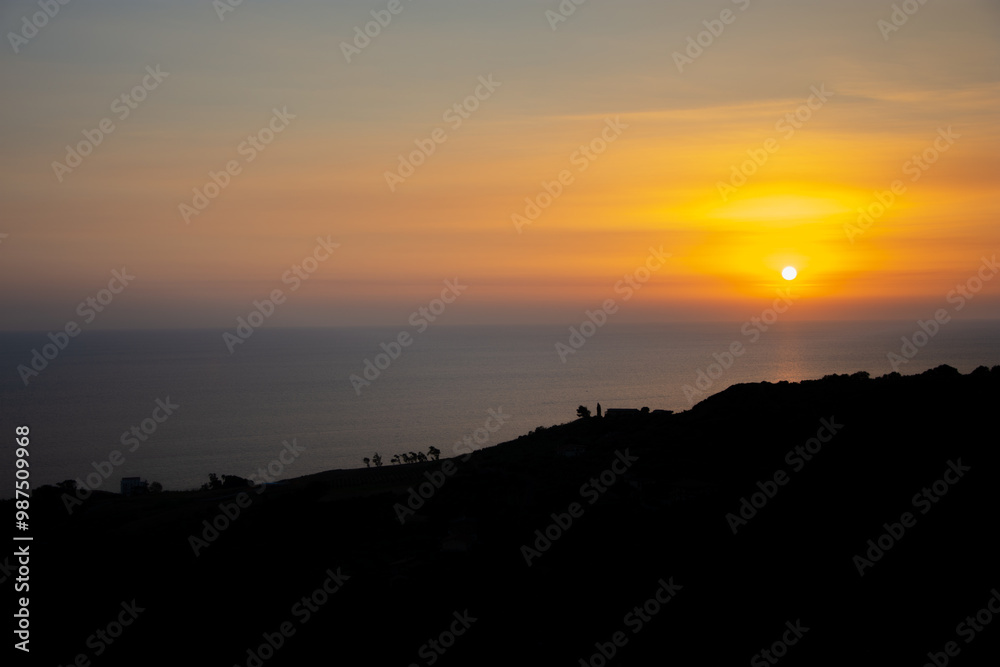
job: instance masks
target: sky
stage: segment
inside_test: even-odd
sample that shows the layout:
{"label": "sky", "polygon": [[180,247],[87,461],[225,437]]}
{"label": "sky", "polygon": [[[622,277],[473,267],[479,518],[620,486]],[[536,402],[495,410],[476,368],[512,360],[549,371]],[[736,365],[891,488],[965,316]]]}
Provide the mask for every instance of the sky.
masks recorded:
{"label": "sky", "polygon": [[[0,3],[2,104],[0,128],[0,306],[3,330],[53,331],[73,321],[94,329],[232,327],[237,318],[261,308],[269,326],[398,325],[455,284],[462,286],[440,319],[447,324],[569,324],[615,298],[622,322],[743,321],[790,288],[797,304],[789,320],[926,319],[961,285],[971,296],[955,318],[996,318],[1000,287],[989,262],[1000,246],[996,176],[1000,171],[1000,3],[990,0],[884,2],[867,0],[562,1],[415,0],[347,2],[235,0],[4,2]],[[88,322],[80,315],[87,298],[103,299]],[[799,270],[794,282],[780,277],[785,265]]]}

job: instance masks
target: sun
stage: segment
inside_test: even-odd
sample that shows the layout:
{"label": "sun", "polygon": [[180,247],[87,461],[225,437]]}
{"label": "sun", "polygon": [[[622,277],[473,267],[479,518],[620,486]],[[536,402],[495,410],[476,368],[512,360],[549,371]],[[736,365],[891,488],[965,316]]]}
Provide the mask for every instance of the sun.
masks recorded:
{"label": "sun", "polygon": [[790,281],[795,279],[797,275],[797,271],[795,267],[787,266],[782,270],[781,274],[784,279]]}

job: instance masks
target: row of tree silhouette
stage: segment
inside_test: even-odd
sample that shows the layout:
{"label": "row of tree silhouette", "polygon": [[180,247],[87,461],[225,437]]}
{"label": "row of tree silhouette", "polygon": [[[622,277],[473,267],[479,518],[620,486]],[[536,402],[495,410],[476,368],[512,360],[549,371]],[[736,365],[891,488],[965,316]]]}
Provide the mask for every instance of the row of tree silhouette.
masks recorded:
{"label": "row of tree silhouette", "polygon": [[[592,416],[590,409],[584,405],[580,405],[577,409],[576,413],[578,418],[588,418]],[[599,402],[596,407],[596,415],[598,418],[602,417],[602,408]],[[639,412],[643,414],[649,414],[650,410],[649,408],[644,406]]]}
{"label": "row of tree silhouette", "polygon": [[[389,461],[394,464],[405,464],[423,462],[430,460],[435,461],[439,459],[440,454],[440,450],[433,446],[429,446],[427,455],[422,452],[413,452],[396,454]],[[371,466],[380,467],[383,465],[383,460],[380,454],[376,452],[371,458],[367,457],[363,458],[365,465],[370,468]],[[580,405],[577,409],[577,416],[581,418],[588,418],[592,416],[590,409],[586,406]],[[596,407],[596,417],[602,417],[602,408],[599,402]],[[640,410],[644,415],[649,413],[649,407],[644,407]],[[544,427],[538,427],[538,431],[544,430]]]}
{"label": "row of tree silhouette", "polygon": [[224,474],[220,477],[214,473],[209,473],[209,482],[201,486],[202,491],[224,488],[244,488],[253,486],[253,481],[236,475],[226,475]]}
{"label": "row of tree silhouette", "polygon": [[[412,452],[396,454],[389,461],[394,464],[405,464],[423,462],[430,460],[436,462],[439,458],[441,453],[439,449],[433,446],[429,446],[427,454],[420,452]],[[368,468],[373,464],[377,467],[383,466],[383,460],[380,454],[376,452],[371,458],[366,457],[362,460]]]}

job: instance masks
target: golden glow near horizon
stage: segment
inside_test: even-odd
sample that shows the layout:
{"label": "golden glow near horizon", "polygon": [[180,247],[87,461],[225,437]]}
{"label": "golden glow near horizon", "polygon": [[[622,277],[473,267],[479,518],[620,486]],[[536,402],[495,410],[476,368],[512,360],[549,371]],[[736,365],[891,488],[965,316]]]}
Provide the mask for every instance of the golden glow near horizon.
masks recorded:
{"label": "golden glow near horizon", "polygon": [[[137,279],[95,327],[226,326],[281,283],[281,276],[328,236],[341,247],[276,311],[273,326],[396,324],[450,278],[469,285],[447,323],[563,322],[600,303],[606,290],[660,245],[671,257],[617,320],[741,319],[790,283],[781,271],[794,266],[798,302],[789,319],[921,317],[1000,244],[995,176],[1000,170],[997,75],[999,6],[969,0],[925,5],[898,31],[878,28],[892,11],[863,0],[804,6],[790,0],[733,3],[735,20],[683,58],[676,58],[718,13],[696,2],[588,4],[552,26],[538,3],[521,0],[459,10],[449,4],[412,6],[366,41],[353,30],[372,20],[368,11],[349,4],[301,0],[296,9],[245,3],[220,19],[209,5],[89,6],[62,13],[0,60],[8,92],[4,108],[2,269],[5,282],[22,286],[2,297],[7,329],[59,328],[109,271],[125,266]],[[963,317],[988,317],[997,312],[999,285],[990,284]],[[26,9],[8,4],[0,12],[0,25],[17,32]]]}

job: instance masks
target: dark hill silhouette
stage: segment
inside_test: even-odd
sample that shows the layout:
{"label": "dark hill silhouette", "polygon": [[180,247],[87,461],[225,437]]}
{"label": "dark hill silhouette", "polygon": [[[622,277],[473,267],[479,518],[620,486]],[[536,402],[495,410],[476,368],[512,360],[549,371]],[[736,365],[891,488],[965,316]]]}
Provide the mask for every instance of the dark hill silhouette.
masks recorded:
{"label": "dark hill silhouette", "polygon": [[[435,665],[587,664],[600,647],[610,653],[615,633],[624,641],[608,664],[745,664],[788,634],[787,622],[809,628],[780,660],[781,664],[922,664],[954,640],[962,665],[983,665],[1000,651],[1000,617],[968,643],[955,632],[959,622],[983,609],[1000,580],[996,545],[1000,365],[965,375],[945,366],[914,376],[841,375],[797,383],[742,384],[713,395],[684,413],[580,418],[450,461],[329,472],[301,477],[259,493],[196,558],[188,538],[219,514],[218,504],[236,502],[238,489],[162,493],[132,498],[97,493],[69,517],[51,489],[36,492],[32,595],[38,654],[56,664],[68,664],[82,651],[102,665],[150,659],[161,664],[247,664],[247,652],[286,621],[296,630],[264,665],[313,663],[317,658],[352,664],[429,665],[428,640],[439,637],[465,609],[476,619]],[[85,639],[133,598],[147,610],[97,659]],[[303,625],[292,609],[338,568],[350,578]],[[396,507],[447,463],[456,469],[401,525]],[[523,549],[576,502],[583,512],[527,565]],[[908,511],[915,521],[860,576],[856,560]],[[670,580],[681,588],[640,626],[630,611],[647,603]],[[755,494],[767,500],[733,532],[733,519]],[[944,490],[935,500],[912,501],[924,488]]]}

